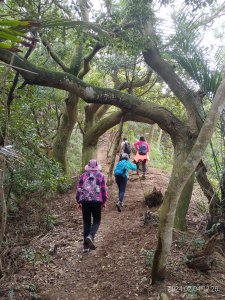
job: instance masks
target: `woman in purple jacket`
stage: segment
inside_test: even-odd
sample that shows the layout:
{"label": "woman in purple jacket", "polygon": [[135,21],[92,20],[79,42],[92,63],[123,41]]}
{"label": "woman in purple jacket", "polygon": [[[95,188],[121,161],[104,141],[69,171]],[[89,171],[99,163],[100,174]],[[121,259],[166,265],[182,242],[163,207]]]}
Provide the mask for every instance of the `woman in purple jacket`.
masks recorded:
{"label": "woman in purple jacket", "polygon": [[[90,160],[88,164],[85,167],[85,171],[80,177],[77,188],[76,199],[79,206],[82,210],[84,231],[83,233],[84,243],[84,247],[83,252],[85,253],[96,249],[94,242],[94,238],[99,228],[101,220],[101,211],[105,206],[105,204],[108,198],[107,189],[105,181],[105,175],[101,172],[101,167],[96,160]],[[93,222],[91,221],[93,217]]]}

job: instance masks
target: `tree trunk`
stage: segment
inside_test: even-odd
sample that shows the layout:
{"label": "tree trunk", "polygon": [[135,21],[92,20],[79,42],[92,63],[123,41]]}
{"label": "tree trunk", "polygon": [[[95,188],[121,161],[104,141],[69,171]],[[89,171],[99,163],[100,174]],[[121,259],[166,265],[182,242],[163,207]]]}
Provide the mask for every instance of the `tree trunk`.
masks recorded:
{"label": "tree trunk", "polygon": [[83,145],[82,154],[82,170],[86,164],[92,159],[96,159],[97,161],[97,144],[93,145],[88,144],[87,146],[84,141]]}
{"label": "tree trunk", "polygon": [[78,97],[75,96],[77,95],[70,94],[68,98],[66,100],[66,106],[65,111],[63,114],[59,128],[53,144],[53,158],[61,164],[65,173],[67,172],[67,164],[66,155],[68,148],[69,143],[72,132],[77,120],[77,111]]}
{"label": "tree trunk", "polygon": [[7,216],[7,209],[5,197],[3,183],[4,179],[5,165],[5,158],[1,156],[0,157],[0,197],[1,203],[0,201],[1,207],[0,206],[1,216],[1,222],[0,239],[0,248],[1,248],[3,241],[6,226]]}
{"label": "tree trunk", "polygon": [[91,130],[93,129],[94,125],[94,116],[96,112],[97,108],[98,105],[97,105],[91,104],[93,105],[86,105],[85,108],[85,120],[83,136],[83,140],[82,157],[82,170],[86,164],[92,159],[96,159],[97,161],[97,149],[98,137],[96,133],[92,133]]}
{"label": "tree trunk", "polygon": [[162,134],[163,132],[161,128],[160,129],[160,130],[157,142],[157,148],[160,149],[161,140],[162,138]]}
{"label": "tree trunk", "polygon": [[[187,189],[186,185],[191,179],[187,178],[186,180],[183,174],[179,176],[180,173],[184,172],[184,168],[182,168],[182,162],[186,161],[187,157],[191,150],[193,141],[186,140],[180,140],[174,147],[174,161],[173,168],[167,190],[164,196],[163,203],[158,211],[159,215],[159,231],[157,247],[154,257],[153,263],[152,274],[152,278],[153,282],[164,280],[166,273],[166,266],[167,258],[170,252],[170,248],[172,243],[172,233],[176,211],[179,199],[181,199],[183,193],[183,197],[186,189]],[[189,198],[184,200],[188,201],[187,208],[189,204]],[[182,211],[184,217],[184,221],[186,216]],[[185,207],[184,213],[187,209]],[[182,205],[181,201],[180,203],[181,207]]]}
{"label": "tree trunk", "polygon": [[[186,231],[187,229],[186,220],[186,216],[189,206],[192,194],[194,182],[195,175],[194,172],[185,185],[183,190],[179,198],[176,210],[174,225],[175,228],[181,231]],[[188,144],[182,141],[179,141],[175,147],[174,150],[174,164],[173,168],[178,171],[180,169],[179,168],[186,159],[191,150],[192,144],[192,143]]]}
{"label": "tree trunk", "polygon": [[223,108],[225,101],[224,95],[225,93],[225,80],[224,77],[217,91],[208,114],[201,129],[197,139],[190,153],[187,158],[178,170],[173,169],[167,191],[166,191],[163,203],[159,210],[159,231],[157,248],[154,256],[152,272],[152,279],[153,283],[159,280],[164,280],[166,273],[166,265],[172,242],[172,231],[174,220],[177,203],[183,189],[188,180],[195,170],[212,136]]}
{"label": "tree trunk", "polygon": [[[65,101],[66,105],[62,118],[53,146],[53,156],[57,161],[61,163],[62,166],[65,173],[67,172],[67,161],[66,156],[71,135],[74,127],[77,121],[77,106],[79,101],[79,97],[74,93],[70,93],[68,97]],[[72,57],[70,65],[69,73],[77,77],[82,68],[83,52],[83,46],[82,44],[75,47]],[[80,7],[81,13],[81,17],[82,21],[89,22],[88,7],[87,2],[82,0],[78,1]],[[88,72],[88,68],[82,75],[83,76]]]}
{"label": "tree trunk", "polygon": [[[0,253],[2,253],[1,249],[2,247],[4,237],[5,233],[6,226],[7,220],[7,208],[4,191],[3,183],[4,179],[5,165],[5,158],[1,156],[0,157],[0,207],[1,217],[0,240]],[[2,264],[1,262],[2,258],[0,255],[0,279],[3,275]]]}
{"label": "tree trunk", "polygon": [[187,182],[182,192],[177,205],[174,223],[174,228],[175,228],[181,231],[185,231],[187,230],[186,217],[188,210],[192,194],[195,176],[195,174],[193,173]]}
{"label": "tree trunk", "polygon": [[115,163],[117,151],[119,147],[121,139],[123,127],[124,121],[124,116],[122,116],[121,121],[119,125],[118,134],[115,141],[114,150],[113,150],[111,162],[109,170],[107,184],[110,185],[112,184],[112,181],[113,171]]}
{"label": "tree trunk", "polygon": [[153,141],[154,136],[155,126],[157,124],[152,124],[150,128],[149,137],[149,146],[151,149],[151,145]]}
{"label": "tree trunk", "polygon": [[[217,218],[220,213],[219,211],[220,205],[220,200],[216,192],[208,179],[206,166],[204,164],[201,160],[196,169],[196,177],[199,184],[204,194],[208,200],[209,206],[210,219],[208,225],[208,226],[212,226],[216,221],[217,223]],[[221,192],[221,197],[222,199],[223,195]]]}
{"label": "tree trunk", "polygon": [[[223,170],[223,172],[221,182],[221,198],[222,214],[224,221],[225,219],[225,170]],[[225,164],[223,161],[223,166],[225,166]]]}
{"label": "tree trunk", "polygon": [[110,153],[112,149],[112,147],[116,138],[117,133],[113,131],[112,131],[108,140],[107,153],[107,160],[110,156]]}

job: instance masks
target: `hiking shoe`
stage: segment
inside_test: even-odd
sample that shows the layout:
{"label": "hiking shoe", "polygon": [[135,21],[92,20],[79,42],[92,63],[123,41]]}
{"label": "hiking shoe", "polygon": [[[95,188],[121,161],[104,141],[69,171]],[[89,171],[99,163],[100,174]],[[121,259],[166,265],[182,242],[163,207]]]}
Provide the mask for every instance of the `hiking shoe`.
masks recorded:
{"label": "hiking shoe", "polygon": [[145,180],[146,178],[145,174],[143,174],[141,178],[141,179]]}
{"label": "hiking shoe", "polygon": [[121,208],[122,208],[121,202],[118,202],[116,205],[118,212],[121,212]]}
{"label": "hiking shoe", "polygon": [[87,247],[84,247],[83,249],[83,253],[87,253],[91,250]]}
{"label": "hiking shoe", "polygon": [[85,240],[85,244],[86,242],[89,246],[90,250],[95,250],[96,248],[95,244],[94,243],[93,239],[91,235],[88,235]]}

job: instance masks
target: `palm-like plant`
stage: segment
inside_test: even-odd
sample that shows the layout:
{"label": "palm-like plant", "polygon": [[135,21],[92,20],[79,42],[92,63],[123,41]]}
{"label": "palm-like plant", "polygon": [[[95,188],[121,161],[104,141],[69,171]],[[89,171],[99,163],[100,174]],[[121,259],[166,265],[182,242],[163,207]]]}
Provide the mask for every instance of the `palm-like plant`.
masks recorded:
{"label": "palm-like plant", "polygon": [[4,20],[0,20],[0,48],[3,49],[7,49],[16,52],[21,51],[17,48],[19,43],[26,47],[30,47],[33,45],[29,42],[32,42],[36,39],[33,37],[31,37],[24,33],[26,31],[30,31],[36,29],[40,25],[36,22],[31,21],[27,21],[13,20],[6,19]]}
{"label": "palm-like plant", "polygon": [[[222,78],[222,68],[225,64],[225,47],[220,47],[213,53],[212,49],[210,49],[211,53],[209,55],[207,47],[200,46],[204,32],[201,27],[204,23],[200,22],[200,16],[198,15],[194,16],[189,14],[185,9],[173,18],[175,24],[176,32],[169,42],[169,54],[173,60],[177,62],[184,75],[188,75],[188,77],[206,96],[208,101],[212,102]],[[212,150],[213,158],[218,180],[220,184],[222,199],[225,197],[225,182],[221,178],[221,173],[224,173],[225,167],[225,161],[222,162],[223,166],[219,161],[222,161],[221,157],[217,157],[215,149],[212,140],[210,144]],[[221,137],[222,144],[220,148],[225,148],[225,114],[221,114],[220,121],[219,130]],[[204,104],[207,102],[202,102],[202,112],[205,109]],[[202,115],[202,119],[206,116]],[[210,56],[210,59],[206,58]]]}
{"label": "palm-like plant", "polygon": [[169,51],[170,55],[198,86],[201,90],[203,92],[207,95],[210,100],[212,100],[221,81],[221,68],[222,67],[218,68],[221,56],[221,55],[225,50],[220,48],[220,53],[217,51],[212,58],[212,53],[210,53],[210,60],[206,58],[208,54],[207,53],[207,49],[206,46],[205,51],[201,45],[201,51],[199,46],[202,42],[203,32],[200,27],[196,26],[196,22],[199,18],[199,15],[195,16],[189,17],[190,15],[183,11],[173,18],[174,22],[175,20],[176,34],[172,38],[169,45],[172,45],[172,51]]}

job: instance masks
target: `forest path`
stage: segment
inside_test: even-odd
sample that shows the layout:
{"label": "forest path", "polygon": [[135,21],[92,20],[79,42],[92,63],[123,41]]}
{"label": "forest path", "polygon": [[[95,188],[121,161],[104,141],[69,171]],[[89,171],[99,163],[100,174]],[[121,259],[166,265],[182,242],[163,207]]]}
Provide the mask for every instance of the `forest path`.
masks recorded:
{"label": "forest path", "polygon": [[[143,190],[151,189],[155,186],[162,189],[164,192],[168,182],[168,175],[152,168],[145,181],[136,180],[128,182],[125,198],[125,204],[121,213],[118,212],[115,205],[117,200],[117,188],[115,183],[109,189],[109,200],[105,211],[103,211],[101,225],[96,238],[97,249],[87,254],[82,254],[82,219],[81,212],[75,208],[74,202],[75,188],[68,196],[65,202],[69,203],[68,214],[65,218],[69,218],[70,224],[65,220],[66,228],[62,227],[63,224],[55,228],[55,237],[66,237],[60,240],[51,243],[60,245],[54,260],[54,265],[47,267],[53,269],[50,278],[46,279],[46,272],[43,268],[43,275],[39,274],[39,278],[51,280],[51,286],[44,293],[47,299],[72,299],[76,300],[103,299],[154,299],[147,295],[149,294],[145,284],[148,284],[149,268],[145,267],[146,251],[151,248],[155,248],[157,239],[156,235],[157,229],[150,230],[149,226],[144,226],[144,214],[145,210]],[[103,142],[99,150],[98,160],[102,165],[105,171],[107,167],[106,162],[106,150]]]}
{"label": "forest path", "polygon": [[[203,238],[199,229],[199,223],[204,229],[203,215],[198,211],[196,203],[203,199],[199,186],[195,185],[191,203],[187,217],[189,231],[185,234],[174,231],[172,247],[167,266],[167,279],[159,285],[152,286],[150,280],[153,252],[156,248],[158,227],[154,220],[144,225],[144,216],[146,209],[144,202],[143,190],[151,190],[155,187],[164,193],[169,181],[169,174],[149,167],[146,180],[142,181],[138,179],[133,181],[136,175],[133,175],[128,183],[125,198],[125,204],[121,213],[117,211],[116,206],[118,190],[115,183],[109,187],[109,199],[105,210],[102,215],[102,221],[96,239],[97,250],[84,254],[82,252],[83,245],[82,236],[83,227],[81,211],[77,209],[75,199],[76,185],[68,193],[58,196],[49,203],[48,211],[52,215],[57,215],[58,225],[53,227],[50,231],[35,236],[30,240],[29,245],[23,245],[16,247],[14,252],[21,256],[21,249],[27,249],[27,257],[19,266],[15,259],[17,271],[1,282],[3,290],[0,286],[0,299],[27,300],[35,299],[46,300],[109,300],[113,299],[146,300],[157,300],[161,292],[169,293],[169,300],[192,299],[201,299],[199,298],[191,298],[187,291],[187,287],[196,287],[205,295],[205,299],[224,299],[225,289],[212,280],[215,278],[225,278],[224,269],[211,271],[212,275],[208,278],[203,274],[187,268],[184,262],[186,251],[193,241],[199,242]],[[104,174],[108,167],[106,157],[106,146],[109,140],[102,138],[98,153],[98,160],[102,164]],[[37,253],[34,259],[29,253]],[[196,288],[191,294],[196,295]]]}

